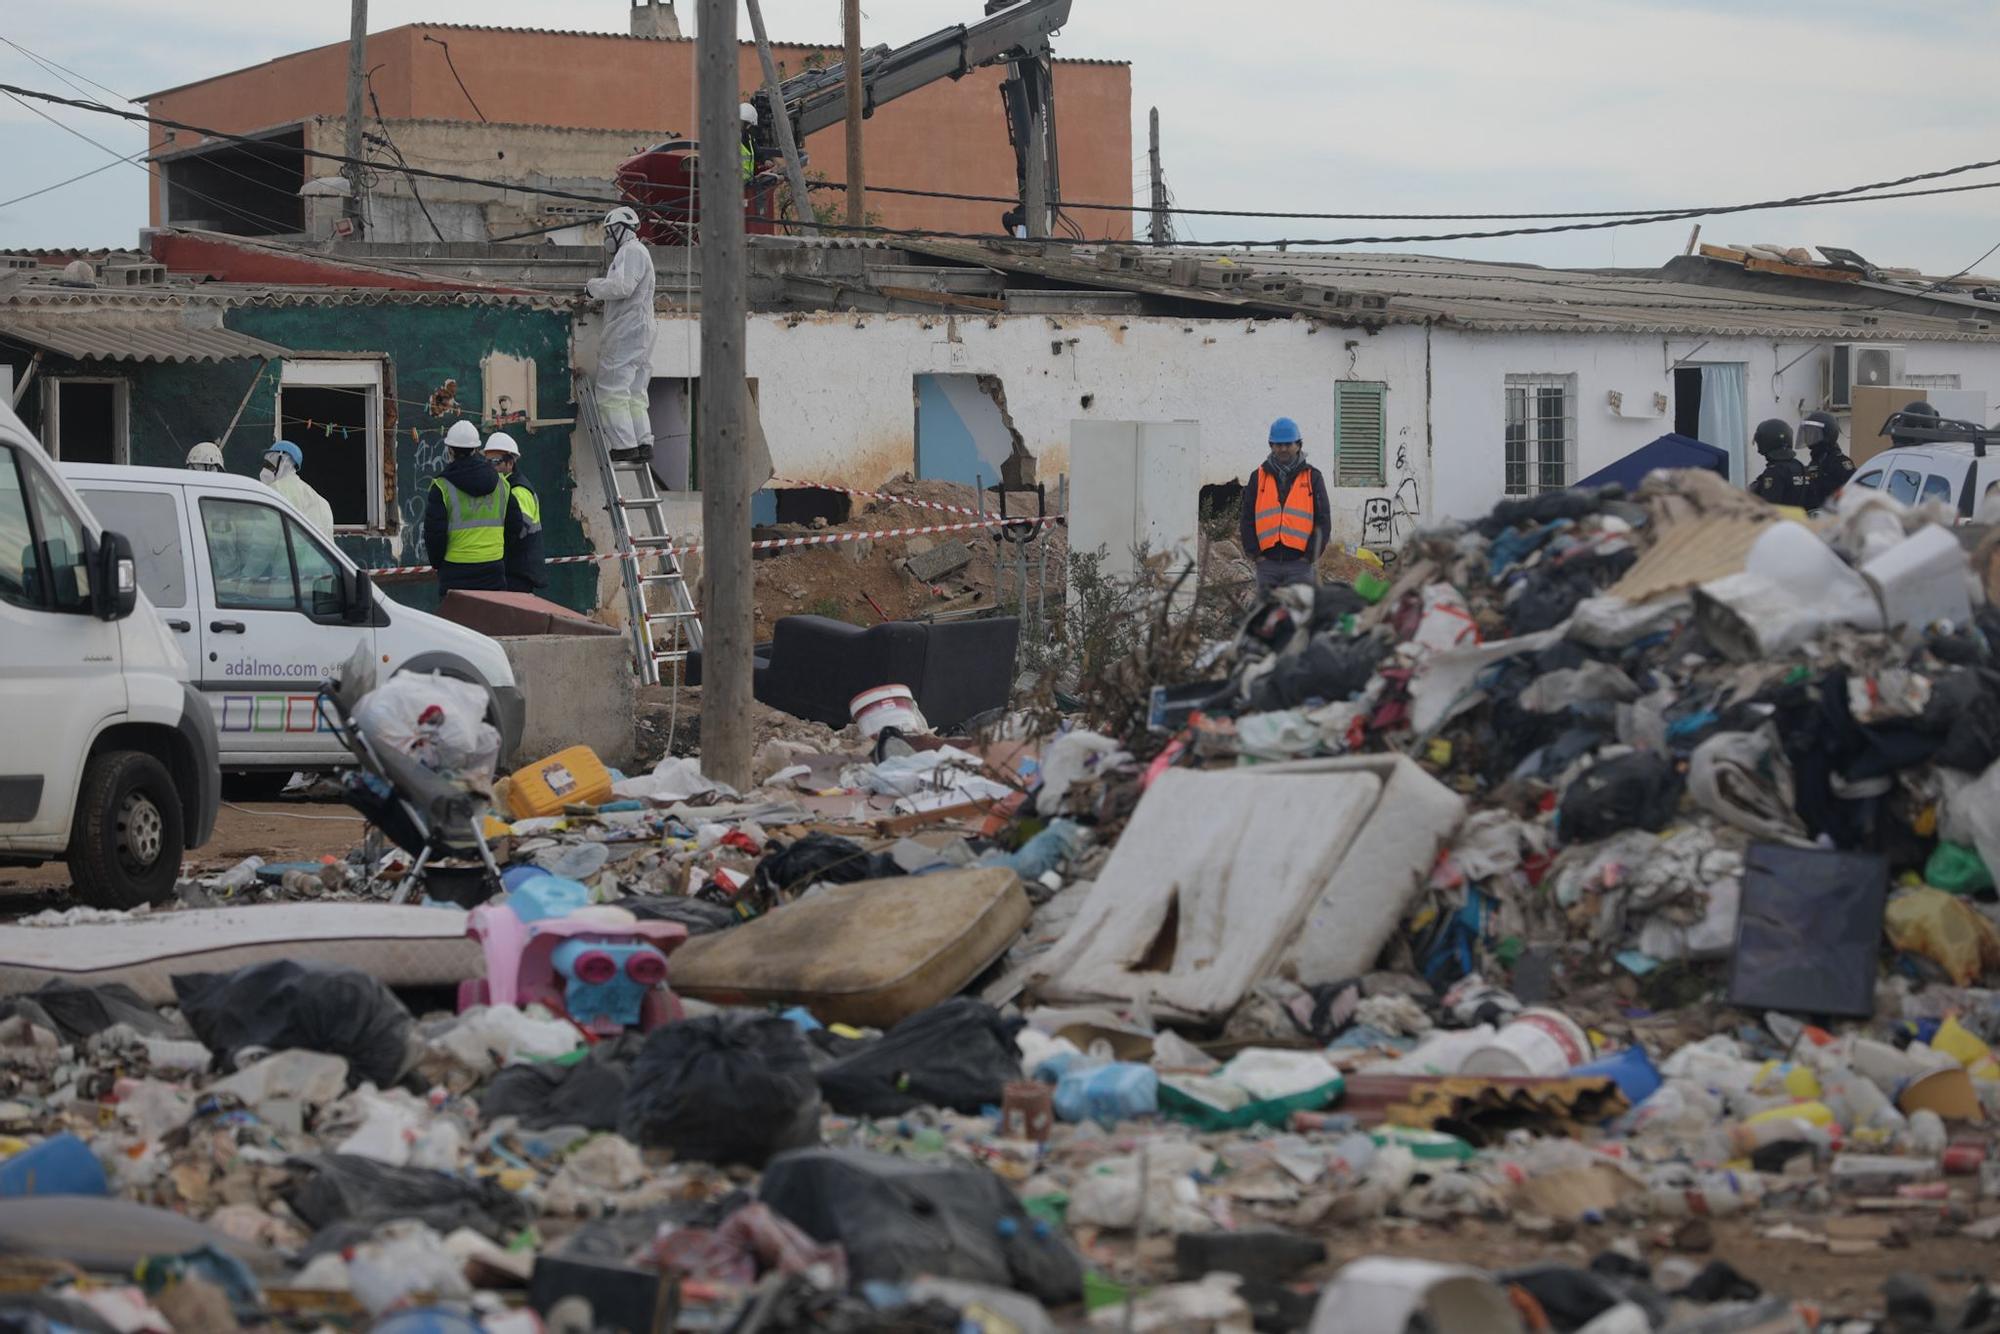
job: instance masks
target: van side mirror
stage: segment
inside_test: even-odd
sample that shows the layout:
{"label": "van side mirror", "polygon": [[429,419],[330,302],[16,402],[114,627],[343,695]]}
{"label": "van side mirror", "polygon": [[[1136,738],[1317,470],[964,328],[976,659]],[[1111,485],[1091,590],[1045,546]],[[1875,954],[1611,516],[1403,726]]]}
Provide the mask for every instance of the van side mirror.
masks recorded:
{"label": "van side mirror", "polygon": [[108,531],[102,534],[97,542],[91,581],[92,612],[100,620],[115,621],[129,617],[135,611],[139,590],[134,552],[130,540],[120,533]]}
{"label": "van side mirror", "polygon": [[366,570],[344,570],[341,574],[344,610],[344,620],[349,624],[369,624],[373,619],[375,600],[372,579]]}

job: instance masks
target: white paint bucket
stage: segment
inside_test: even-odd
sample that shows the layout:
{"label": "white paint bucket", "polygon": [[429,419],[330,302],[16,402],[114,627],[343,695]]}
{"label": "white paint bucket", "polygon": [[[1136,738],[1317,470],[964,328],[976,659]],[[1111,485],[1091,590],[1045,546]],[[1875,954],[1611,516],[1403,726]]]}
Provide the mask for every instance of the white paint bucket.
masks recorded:
{"label": "white paint bucket", "polygon": [[928,725],[916,705],[913,694],[906,685],[892,684],[868,690],[854,696],[850,702],[850,715],[864,738],[872,739],[886,727],[894,727],[904,735],[928,733]]}
{"label": "white paint bucket", "polygon": [[1556,1076],[1590,1060],[1593,1052],[1586,1031],[1557,1010],[1542,1008],[1525,1009],[1498,1032],[1491,1041],[1470,1054],[1459,1068],[1459,1074],[1495,1076]]}

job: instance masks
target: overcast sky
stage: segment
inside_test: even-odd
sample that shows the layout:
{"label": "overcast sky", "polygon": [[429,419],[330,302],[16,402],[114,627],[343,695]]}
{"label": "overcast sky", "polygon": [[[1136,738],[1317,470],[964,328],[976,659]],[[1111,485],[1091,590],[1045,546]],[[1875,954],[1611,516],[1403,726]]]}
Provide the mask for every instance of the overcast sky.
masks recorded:
{"label": "overcast sky", "polygon": [[[1996,41],[1991,0],[1927,0],[1911,6],[1860,0],[1246,0],[1224,7],[1187,0],[1076,0],[1071,25],[1056,38],[1059,55],[1129,60],[1133,64],[1137,196],[1142,199],[1146,108],[1160,106],[1167,177],[1179,203],[1192,207],[1365,212],[1518,212],[1720,204],[1817,192],[2000,156],[1989,122]],[[7,38],[125,95],[159,89],[346,37],[349,6],[341,0],[20,0],[8,6]],[[2000,191],[1844,205],[1710,219],[1703,240],[1844,245],[1880,264],[1957,272],[2000,240]],[[87,179],[0,208],[0,247],[133,244],[145,217],[146,181],[139,167],[115,164]],[[1552,236],[1411,243],[1386,248],[1574,266],[1656,265],[1685,246],[1689,222]],[[419,20],[624,31],[625,0],[373,0],[371,31]],[[108,163],[110,155],[0,99],[0,202]],[[1504,226],[1196,218],[1179,220],[1180,235],[1200,240],[1422,233]],[[867,41],[896,43],[980,14],[980,0],[863,0]],[[839,0],[764,0],[768,26],[778,40],[838,41]],[[141,127],[82,112],[51,110],[63,122],[123,154],[142,149]],[[73,93],[18,50],[0,44],[0,81]],[[1994,169],[1940,183],[2000,180]],[[690,31],[695,0],[681,0]]]}

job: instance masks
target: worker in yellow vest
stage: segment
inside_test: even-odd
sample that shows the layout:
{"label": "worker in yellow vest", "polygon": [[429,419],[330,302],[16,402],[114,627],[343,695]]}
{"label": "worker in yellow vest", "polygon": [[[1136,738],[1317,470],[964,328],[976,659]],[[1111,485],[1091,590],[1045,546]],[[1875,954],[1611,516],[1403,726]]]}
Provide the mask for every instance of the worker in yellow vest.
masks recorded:
{"label": "worker in yellow vest", "polygon": [[1245,486],[1241,504],[1240,537],[1244,553],[1253,562],[1260,591],[1295,583],[1317,584],[1316,562],[1327,546],[1331,529],[1330,501],[1322,473],[1304,461],[1302,433],[1293,418],[1282,417],[1273,422],[1269,435],[1270,455]]}
{"label": "worker in yellow vest", "polygon": [[506,584],[508,591],[535,594],[547,586],[539,497],[517,467],[521,451],[511,436],[503,432],[495,432],[485,441],[484,456],[509,486],[511,494],[505,530],[505,550]]}
{"label": "worker in yellow vest", "polygon": [[446,432],[447,465],[430,483],[423,525],[426,548],[442,593],[452,590],[506,591],[505,527],[512,500],[510,488],[483,455],[477,427],[469,421],[458,421]]}

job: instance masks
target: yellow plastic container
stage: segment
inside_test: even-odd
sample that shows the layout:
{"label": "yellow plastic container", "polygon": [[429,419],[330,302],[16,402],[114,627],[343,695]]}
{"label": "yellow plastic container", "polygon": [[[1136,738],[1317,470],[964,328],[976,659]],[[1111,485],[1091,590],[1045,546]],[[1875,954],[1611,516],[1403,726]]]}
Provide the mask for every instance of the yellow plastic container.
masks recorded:
{"label": "yellow plastic container", "polygon": [[578,744],[515,771],[508,780],[508,807],[515,820],[558,815],[567,805],[600,805],[612,799],[613,777],[590,747]]}
{"label": "yellow plastic container", "polygon": [[1960,1024],[1955,1016],[1948,1016],[1940,1026],[1930,1043],[1932,1049],[1947,1054],[1969,1070],[1990,1059],[1993,1054],[1986,1044]]}

